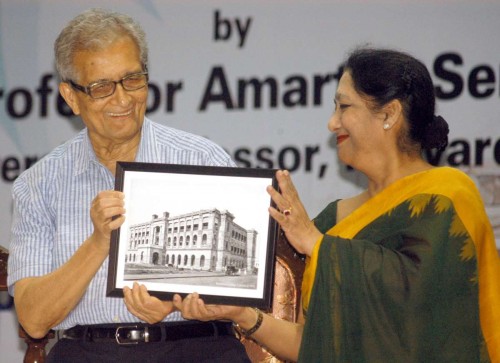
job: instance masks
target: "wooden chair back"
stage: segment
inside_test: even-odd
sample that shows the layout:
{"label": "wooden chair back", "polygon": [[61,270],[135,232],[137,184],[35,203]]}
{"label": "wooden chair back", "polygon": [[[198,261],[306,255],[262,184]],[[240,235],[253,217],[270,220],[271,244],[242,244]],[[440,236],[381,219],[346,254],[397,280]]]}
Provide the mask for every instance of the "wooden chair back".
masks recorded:
{"label": "wooden chair back", "polygon": [[[275,317],[281,319],[296,322],[299,316],[300,310],[301,289],[302,279],[305,263],[304,258],[295,251],[288,242],[283,234],[280,234],[277,243],[272,309],[269,313]],[[245,347],[250,358],[253,363],[275,362],[277,363],[282,361],[253,340],[242,337],[241,340]]]}
{"label": "wooden chair back", "polygon": [[7,249],[1,246],[0,247],[0,291],[7,291],[7,269],[8,251]]}

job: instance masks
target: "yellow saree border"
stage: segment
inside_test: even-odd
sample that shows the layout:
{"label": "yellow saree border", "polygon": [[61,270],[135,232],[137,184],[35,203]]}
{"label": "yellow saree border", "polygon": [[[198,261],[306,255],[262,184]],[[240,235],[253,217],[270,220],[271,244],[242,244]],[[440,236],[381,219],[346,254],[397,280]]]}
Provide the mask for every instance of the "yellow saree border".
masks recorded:
{"label": "yellow saree border", "polygon": [[[396,181],[356,210],[329,230],[326,234],[347,239],[353,239],[359,231],[382,215],[388,212],[413,196],[420,194],[444,195],[453,201],[455,209],[473,241],[476,249],[479,279],[479,297],[481,325],[492,363],[500,361],[500,282],[500,262],[491,225],[485,212],[481,197],[473,181],[463,172],[457,169],[449,167],[438,167],[414,174]],[[319,239],[315,246],[311,257],[307,259],[302,285],[303,307],[307,309],[314,282],[319,250],[323,239]]]}

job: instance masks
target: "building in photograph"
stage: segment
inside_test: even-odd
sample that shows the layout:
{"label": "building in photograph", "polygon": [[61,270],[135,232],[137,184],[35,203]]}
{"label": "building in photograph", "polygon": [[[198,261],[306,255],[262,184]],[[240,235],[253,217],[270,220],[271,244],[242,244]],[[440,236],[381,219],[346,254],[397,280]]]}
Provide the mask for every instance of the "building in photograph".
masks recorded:
{"label": "building in photograph", "polygon": [[253,272],[256,267],[257,231],[253,229],[248,230],[234,222],[235,216],[226,210],[221,211],[215,209],[202,210],[172,217],[165,211],[162,216],[154,215],[150,221],[133,225],[129,229],[129,238],[125,262],[152,265],[165,265],[179,268],[212,271],[226,271],[230,265],[232,270],[236,269],[240,271]]}

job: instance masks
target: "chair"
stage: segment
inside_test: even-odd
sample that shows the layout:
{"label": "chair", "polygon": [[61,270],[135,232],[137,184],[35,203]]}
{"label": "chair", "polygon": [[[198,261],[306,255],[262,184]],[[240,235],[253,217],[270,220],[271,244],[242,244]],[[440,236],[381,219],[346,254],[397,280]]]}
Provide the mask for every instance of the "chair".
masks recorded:
{"label": "chair", "polygon": [[[272,308],[269,313],[275,317],[281,319],[296,322],[299,316],[302,278],[305,265],[303,257],[296,252],[287,241],[284,235],[281,232],[277,241],[274,284],[272,304]],[[241,340],[245,347],[250,358],[253,363],[274,362],[284,362],[275,357],[262,346],[251,339],[246,339],[242,336]]]}
{"label": "chair", "polygon": [[[45,347],[50,339],[54,338],[54,332],[50,331],[46,336],[40,339],[35,339],[29,336],[24,330],[20,324],[18,333],[21,338],[25,341],[27,345],[27,349],[25,353],[24,359],[23,363],[44,363],[46,355],[45,351]],[[0,246],[0,291],[7,291],[7,272],[8,254],[8,250]]]}
{"label": "chair", "polygon": [[8,254],[8,250],[1,246],[0,247],[0,291],[7,291],[7,266]]}
{"label": "chair", "polygon": [[[302,257],[291,247],[283,234],[280,235],[277,241],[276,251],[275,273],[273,295],[272,308],[269,313],[278,318],[291,321],[296,322],[299,315],[300,303],[300,289],[304,264]],[[45,348],[50,339],[54,338],[54,332],[50,331],[46,336],[40,339],[35,339],[29,336],[19,324],[19,336],[27,343],[27,348],[24,359],[24,363],[44,363],[46,355]],[[242,337],[241,339],[252,362],[283,362],[276,358],[268,351],[253,340]],[[7,290],[7,269],[8,251],[0,245],[0,291]]]}

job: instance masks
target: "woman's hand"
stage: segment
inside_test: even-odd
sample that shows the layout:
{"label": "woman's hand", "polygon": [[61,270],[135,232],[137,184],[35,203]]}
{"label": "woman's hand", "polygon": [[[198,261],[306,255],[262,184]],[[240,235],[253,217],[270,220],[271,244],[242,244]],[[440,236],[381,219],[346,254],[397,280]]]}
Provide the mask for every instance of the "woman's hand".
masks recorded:
{"label": "woman's hand", "polygon": [[161,321],[174,310],[174,306],[172,302],[168,301],[162,301],[148,293],[147,289],[144,285],[140,285],[135,281],[131,290],[128,286],[123,288],[124,298],[125,304],[129,312],[131,313],[140,319],[150,324],[153,324]]}
{"label": "woman's hand", "polygon": [[267,186],[267,190],[276,205],[278,209],[271,207],[268,209],[270,214],[280,225],[288,240],[300,253],[304,253],[309,256],[311,255],[315,244],[322,235],[310,219],[300,199],[292,181],[288,171],[278,170],[276,176],[280,191],[280,193],[271,186]]}
{"label": "woman's hand", "polygon": [[241,330],[248,331],[257,326],[251,337],[265,346],[276,355],[286,360],[297,361],[299,349],[301,344],[303,325],[280,319],[275,318],[268,314],[262,314],[262,320],[259,321],[259,312],[251,307],[232,306],[220,305],[205,305],[203,301],[196,292],[188,295],[183,299],[178,295],[174,295],[173,302],[175,307],[180,310],[184,318],[189,319],[205,321],[216,320],[230,320],[237,324]]}
{"label": "woman's hand", "polygon": [[242,314],[245,308],[240,306],[218,305],[205,305],[204,301],[199,297],[198,293],[193,293],[186,296],[183,300],[179,294],[174,295],[173,302],[175,308],[179,310],[185,319],[205,321],[218,320],[230,320],[234,321],[237,320],[239,315]]}

